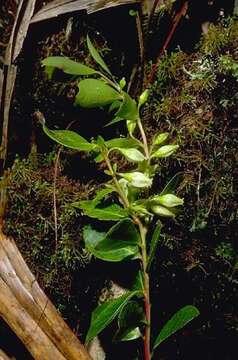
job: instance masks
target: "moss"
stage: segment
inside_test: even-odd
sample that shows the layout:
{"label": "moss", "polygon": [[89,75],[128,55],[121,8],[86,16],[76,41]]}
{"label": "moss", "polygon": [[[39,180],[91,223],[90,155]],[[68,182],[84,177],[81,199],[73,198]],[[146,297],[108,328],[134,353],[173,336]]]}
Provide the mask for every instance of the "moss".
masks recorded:
{"label": "moss", "polygon": [[237,19],[230,18],[225,20],[223,24],[213,25],[215,24],[210,24],[209,28],[208,33],[204,35],[201,45],[201,49],[204,53],[209,54],[216,55],[224,53],[228,50],[235,49],[237,47],[238,31],[238,26]]}
{"label": "moss", "polygon": [[159,93],[162,94],[171,83],[175,84],[176,80],[180,79],[182,70],[182,66],[186,60],[187,56],[186,54],[181,51],[176,51],[171,54],[167,54],[162,57],[158,65],[156,77],[155,81],[152,86],[152,88],[157,88],[157,92],[159,87]]}
{"label": "moss", "polygon": [[56,241],[53,197],[54,187],[54,172],[53,161],[54,157],[51,153],[45,156],[35,154],[24,160],[16,159],[13,165],[9,181],[9,199],[5,222],[5,232],[14,238],[30,268],[37,277],[43,287],[47,289],[53,297],[57,294],[59,303],[63,304],[69,301],[71,294],[71,284],[74,272],[86,266],[90,261],[90,256],[84,248],[81,234],[83,223],[80,214],[71,204],[72,202],[89,196],[90,192],[89,186],[71,181],[61,174],[57,176],[56,190],[57,212],[57,239]]}
{"label": "moss", "polygon": [[[146,108],[144,120],[151,136],[153,136],[153,128],[157,127],[161,132],[169,131],[174,139],[180,144],[180,151],[175,155],[176,161],[167,161],[164,165],[166,173],[160,175],[159,184],[168,181],[175,171],[183,171],[184,179],[180,188],[187,201],[184,214],[181,218],[185,225],[193,231],[208,229],[212,225],[215,237],[215,228],[219,228],[219,221],[228,225],[238,217],[234,207],[238,206],[236,198],[237,192],[234,187],[236,175],[235,166],[235,158],[237,142],[234,132],[237,127],[237,92],[236,65],[238,38],[236,37],[238,26],[238,22],[230,19],[226,24],[212,25],[208,34],[204,37],[199,50],[195,53],[190,55],[180,52],[175,52],[170,55],[166,54],[161,60],[157,70],[157,80],[151,89],[150,102]],[[209,50],[209,44],[215,47]],[[213,36],[218,41],[214,44]],[[226,51],[228,55],[221,56]],[[211,50],[212,56],[207,54]],[[231,209],[228,215],[227,208]]]}

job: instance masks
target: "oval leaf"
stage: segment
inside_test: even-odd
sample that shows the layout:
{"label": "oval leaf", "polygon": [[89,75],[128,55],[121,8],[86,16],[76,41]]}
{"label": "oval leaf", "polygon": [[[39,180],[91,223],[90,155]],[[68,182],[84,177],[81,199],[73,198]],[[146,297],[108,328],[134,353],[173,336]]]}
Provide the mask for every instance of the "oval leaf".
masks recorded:
{"label": "oval leaf", "polygon": [[87,45],[90,53],[93,58],[107,73],[111,75],[111,72],[101,56],[93,45],[88,35],[87,36]]}
{"label": "oval leaf", "polygon": [[139,254],[139,250],[138,246],[139,242],[139,235],[133,223],[129,219],[119,222],[110,229],[106,234],[98,232],[94,230],[89,226],[85,227],[84,230],[83,235],[86,247],[94,256],[101,259],[105,261],[118,262],[128,258],[138,258]]}
{"label": "oval leaf", "polygon": [[128,214],[127,210],[123,208],[116,204],[113,204],[108,206],[104,208],[98,208],[90,206],[83,206],[81,203],[81,207],[83,210],[84,214],[92,218],[95,218],[99,220],[110,221],[116,221],[121,220],[127,217],[129,215]]}
{"label": "oval leaf", "polygon": [[161,133],[156,136],[153,142],[153,145],[160,145],[166,141],[169,136],[169,133],[167,132],[163,132],[165,133]]}
{"label": "oval leaf", "polygon": [[66,147],[80,151],[91,151],[95,149],[97,145],[89,143],[86,139],[85,139],[81,136],[75,132],[70,130],[51,130],[47,128],[45,124],[43,124],[43,129],[47,136],[48,136],[53,140],[62,145]]}
{"label": "oval leaf", "polygon": [[156,151],[152,154],[152,157],[159,158],[165,158],[171,156],[179,147],[179,145],[165,145],[161,147]]}
{"label": "oval leaf", "polygon": [[129,96],[126,92],[123,92],[123,101],[119,109],[116,113],[116,117],[127,120],[136,121],[138,118],[138,110],[137,106],[136,101]]}
{"label": "oval leaf", "polygon": [[104,106],[110,104],[114,101],[120,98],[120,94],[115,90],[104,82],[104,81],[96,79],[85,79],[80,81],[78,87],[79,85],[79,91],[76,96],[75,100],[75,104],[85,108],[92,108]]}
{"label": "oval leaf", "polygon": [[139,141],[131,138],[117,138],[110,140],[106,141],[106,145],[109,149],[117,147],[127,149],[127,148],[136,147],[140,146],[142,144]]}
{"label": "oval leaf", "polygon": [[85,65],[74,61],[66,57],[56,56],[46,57],[42,62],[43,66],[60,69],[61,70],[65,73],[71,75],[90,75],[95,74],[98,72],[96,70]]}
{"label": "oval leaf", "polygon": [[138,293],[135,291],[133,292],[129,292],[113,300],[108,301],[99,306],[93,311],[91,319],[90,327],[87,334],[86,339],[86,344],[90,341],[95,337],[108,325],[113,321],[122,309],[132,297],[133,297]]}
{"label": "oval leaf", "polygon": [[155,349],[165,340],[182,328],[200,314],[198,309],[195,307],[191,305],[187,305],[176,312],[170,320],[165,324],[155,341],[155,343],[153,349]]}
{"label": "oval leaf", "polygon": [[115,150],[117,150],[123,154],[128,161],[137,162],[143,162],[145,159],[144,155],[138,150],[133,148],[129,148],[125,149],[121,148],[115,148]]}

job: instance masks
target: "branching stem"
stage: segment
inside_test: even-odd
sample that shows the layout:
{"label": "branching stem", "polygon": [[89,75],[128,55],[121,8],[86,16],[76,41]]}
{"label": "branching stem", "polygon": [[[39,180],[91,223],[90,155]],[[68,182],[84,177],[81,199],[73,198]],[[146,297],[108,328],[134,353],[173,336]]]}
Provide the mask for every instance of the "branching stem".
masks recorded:
{"label": "branching stem", "polygon": [[[146,323],[144,335],[144,360],[151,360],[150,335],[151,337],[151,315],[150,292],[150,279],[149,275],[147,271],[148,260],[147,251],[146,241],[146,237],[148,230],[139,217],[135,215],[132,215],[132,218],[135,224],[138,228],[140,233],[141,243],[141,247],[142,269],[144,282],[143,284],[144,306],[145,309]],[[129,208],[130,204],[119,183],[115,172],[108,156],[108,152],[104,152],[103,156],[109,171],[110,171],[115,187],[123,204],[125,208]],[[142,125],[139,119],[138,124],[140,129],[143,140],[145,153],[149,159],[149,154],[146,136]]]}
{"label": "branching stem", "polygon": [[142,124],[140,118],[138,118],[137,122],[141,135],[144,146],[145,155],[148,160],[149,158],[149,151],[148,144],[145,132]]}
{"label": "branching stem", "polygon": [[116,176],[115,171],[114,171],[107,153],[104,154],[104,157],[105,161],[108,168],[110,172],[116,189],[125,208],[128,208],[130,204],[121,187]]}

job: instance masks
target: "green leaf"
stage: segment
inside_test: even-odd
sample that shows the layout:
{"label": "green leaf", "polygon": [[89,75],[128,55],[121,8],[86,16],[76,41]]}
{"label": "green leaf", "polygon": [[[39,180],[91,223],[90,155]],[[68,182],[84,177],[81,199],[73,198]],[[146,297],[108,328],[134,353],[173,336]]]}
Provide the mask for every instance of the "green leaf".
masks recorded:
{"label": "green leaf", "polygon": [[142,335],[139,327],[134,327],[136,328],[130,328],[126,330],[121,334],[118,335],[116,339],[118,341],[130,341],[138,339],[138,338],[142,337]]}
{"label": "green leaf", "polygon": [[73,202],[72,205],[73,206],[75,207],[86,211],[88,209],[93,209],[108,195],[113,192],[114,192],[114,189],[110,188],[103,188],[97,192],[95,197],[91,200],[84,200]]}
{"label": "green leaf", "polygon": [[132,136],[132,135],[136,128],[137,124],[135,121],[131,120],[127,120],[127,128],[130,135]]}
{"label": "green leaf", "polygon": [[164,158],[168,157],[174,153],[179,147],[179,145],[164,145],[154,152],[151,157],[154,158]]}
{"label": "green leaf", "polygon": [[45,73],[46,71],[47,77],[48,79],[52,79],[53,73],[54,75],[55,68],[50,66],[46,66],[45,69]]}
{"label": "green leaf", "polygon": [[85,79],[80,81],[78,85],[79,87],[79,91],[76,96],[75,101],[75,105],[78,105],[84,108],[93,108],[98,107],[105,106],[120,98],[121,95],[114,89],[110,86],[105,83],[104,81],[96,79]]}
{"label": "green leaf", "polygon": [[88,225],[83,228],[83,240],[84,238],[86,248],[91,252],[95,249],[100,242],[105,238],[106,234],[105,232],[99,232],[93,229],[92,229],[90,225]]}
{"label": "green leaf", "polygon": [[108,301],[100,305],[93,311],[91,319],[90,327],[87,334],[86,339],[86,344],[90,341],[95,337],[103,330],[114,320],[121,310],[131,298],[132,298],[138,293],[135,291],[133,292],[128,292],[125,294],[113,300]]}
{"label": "green leaf", "polygon": [[107,148],[117,148],[115,147],[121,148],[128,149],[126,148],[136,147],[140,146],[140,142],[137,140],[130,138],[116,138],[108,141],[106,141],[106,144]]}
{"label": "green leaf", "polygon": [[104,160],[104,158],[101,153],[98,153],[94,159],[95,162],[98,163],[105,161]]}
{"label": "green leaf", "polygon": [[143,293],[144,289],[144,287],[143,274],[141,270],[139,270],[137,274],[135,279],[135,283],[133,285],[133,290],[137,290]]}
{"label": "green leaf", "polygon": [[51,130],[47,128],[45,124],[43,124],[43,129],[47,136],[58,143],[66,147],[80,151],[90,151],[94,150],[98,146],[97,145],[89,143],[88,141],[78,134],[77,133],[70,130]]}
{"label": "green leaf", "polygon": [[149,90],[147,89],[140,95],[138,105],[140,107],[146,103],[148,99],[149,94]]}
{"label": "green leaf", "polygon": [[117,100],[115,100],[110,106],[108,110],[108,112],[112,112],[120,107],[121,103],[121,101]]}
{"label": "green leaf", "polygon": [[143,307],[137,302],[133,300],[130,300],[123,308],[120,312],[118,319],[118,325],[120,329],[124,329],[137,325],[137,326],[145,321],[145,316]]}
{"label": "green leaf", "polygon": [[164,188],[160,194],[161,195],[165,195],[169,193],[173,193],[177,188],[181,182],[182,180],[183,173],[182,172],[178,172],[180,173],[175,174],[167,184]]}
{"label": "green leaf", "polygon": [[139,216],[141,217],[145,217],[146,215],[146,217],[152,215],[147,209],[148,208],[144,205],[139,203],[137,203],[136,202],[131,204],[130,209]]}
{"label": "green leaf", "polygon": [[160,145],[166,141],[169,136],[169,133],[167,132],[163,132],[165,133],[161,133],[156,136],[153,142],[153,145]]}
{"label": "green leaf", "polygon": [[128,213],[126,209],[123,208],[116,204],[113,204],[103,208],[96,208],[87,205],[85,206],[84,207],[85,203],[81,202],[79,206],[80,206],[84,213],[86,215],[92,218],[95,218],[99,220],[110,221],[116,221],[121,220],[127,217],[128,217]]}
{"label": "green leaf", "polygon": [[123,118],[116,116],[110,121],[110,122],[105,125],[105,127],[107,127],[119,122],[125,120]]}
{"label": "green leaf", "polygon": [[138,150],[133,148],[126,148],[128,149],[118,148],[117,147],[112,150],[117,150],[122,154],[123,154],[128,161],[137,162],[143,162],[145,159],[144,155]]}
{"label": "green leaf", "polygon": [[95,74],[98,72],[96,70],[80,63],[74,61],[66,57],[54,56],[53,56],[45,58],[42,62],[43,66],[57,68],[61,70],[65,73],[71,75],[90,75]]}
{"label": "green leaf", "polygon": [[130,9],[129,11],[129,15],[133,17],[137,16],[138,15],[138,11],[134,10],[135,9]]}
{"label": "green leaf", "polygon": [[133,223],[128,219],[119,222],[110,229],[106,234],[98,232],[94,230],[89,226],[84,228],[83,235],[86,247],[94,256],[103,260],[113,262],[118,262],[128,258],[138,258],[139,254],[139,250],[138,246],[139,242],[139,235]]}
{"label": "green leaf", "polygon": [[111,75],[111,72],[101,56],[96,49],[92,43],[88,35],[87,36],[87,45],[90,53],[93,58],[107,73]]}
{"label": "green leaf", "polygon": [[142,336],[141,331],[140,333],[139,325],[145,322],[145,316],[143,307],[137,302],[132,300],[130,300],[122,309],[119,314],[118,319],[118,325],[119,329],[116,334],[115,339],[117,341],[129,341],[134,340]]}
{"label": "green leaf", "polygon": [[138,110],[137,105],[135,100],[130,97],[127,93],[123,91],[123,101],[118,111],[117,111],[115,115],[119,118],[127,120],[136,121],[138,118]]}
{"label": "green leaf", "polygon": [[97,191],[96,195],[91,201],[91,202],[94,208],[95,207],[105,198],[105,197],[115,191],[113,190],[115,189],[109,188],[104,188],[102,189],[98,191]]}
{"label": "green leaf", "polygon": [[160,237],[161,230],[162,226],[162,223],[159,221],[157,221],[157,223],[153,233],[150,245],[150,249],[148,257],[147,271],[149,272],[152,262],[154,258]]}
{"label": "green leaf", "polygon": [[105,149],[106,147],[104,138],[100,135],[98,135],[96,142],[98,146],[102,149]]}
{"label": "green leaf", "polygon": [[155,341],[153,349],[154,350],[165,340],[182,328],[196,317],[199,315],[199,310],[195,307],[191,305],[187,305],[176,312],[168,322],[163,327]]}

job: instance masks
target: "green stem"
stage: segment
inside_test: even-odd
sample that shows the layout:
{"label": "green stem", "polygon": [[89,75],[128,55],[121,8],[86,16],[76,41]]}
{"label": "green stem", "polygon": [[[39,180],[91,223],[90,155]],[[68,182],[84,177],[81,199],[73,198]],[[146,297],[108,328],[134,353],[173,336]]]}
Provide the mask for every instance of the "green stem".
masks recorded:
{"label": "green stem", "polygon": [[100,72],[98,72],[103,79],[116,90],[119,92],[121,92],[121,90],[119,86],[116,81],[113,81],[107,77],[107,76]]}
{"label": "green stem", "polygon": [[[146,323],[144,335],[144,360],[151,360],[151,350],[150,346],[151,328],[151,315],[150,292],[150,280],[149,275],[147,271],[148,259],[146,243],[146,237],[148,229],[142,222],[138,216],[132,216],[135,225],[139,227],[138,228],[140,233],[141,241],[142,268],[144,282],[143,286],[144,298],[144,304],[146,320]],[[103,154],[107,167],[110,172],[116,189],[123,204],[125,208],[129,208],[130,204],[120,185],[118,181],[114,170],[112,166],[107,152]],[[144,144],[146,144],[145,148],[148,152],[147,140]],[[143,132],[146,141],[145,134],[143,130]]]}
{"label": "green stem", "polygon": [[114,171],[107,153],[105,153],[104,155],[103,153],[104,159],[108,168],[110,172],[116,189],[125,208],[128,208],[130,204],[121,187],[118,181],[116,176],[115,171]]}
{"label": "green stem", "polygon": [[145,155],[148,160],[149,158],[149,150],[147,140],[143,126],[139,117],[137,120],[137,122],[141,135],[144,146]]}
{"label": "green stem", "polygon": [[149,275],[147,271],[147,267],[148,259],[146,245],[146,235],[148,230],[142,223],[140,219],[136,218],[136,222],[139,228],[141,239],[141,246],[142,262],[142,266],[144,282],[144,304],[146,320],[146,325],[144,335],[144,356],[145,360],[151,360],[150,338],[151,336],[151,314],[150,293],[150,279]]}

